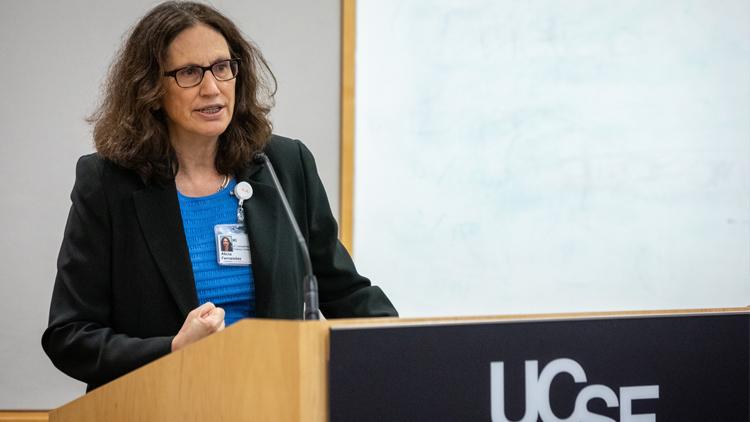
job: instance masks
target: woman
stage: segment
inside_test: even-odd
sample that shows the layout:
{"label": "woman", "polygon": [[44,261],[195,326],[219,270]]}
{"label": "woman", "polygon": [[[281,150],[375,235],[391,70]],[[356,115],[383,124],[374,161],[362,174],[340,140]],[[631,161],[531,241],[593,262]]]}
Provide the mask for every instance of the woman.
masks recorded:
{"label": "woman", "polygon": [[231,252],[234,250],[233,249],[231,241],[228,237],[223,237],[221,240],[221,251],[227,252]]}
{"label": "woman", "polygon": [[[319,286],[320,308],[325,317],[396,316],[396,311],[381,290],[357,273],[349,255],[337,239],[337,228],[311,154],[301,142],[272,135],[267,106],[260,98],[269,91],[262,76],[268,65],[254,46],[245,40],[232,22],[212,8],[196,3],[168,2],[155,7],[134,28],[110,71],[101,108],[92,118],[97,153],[82,157],[78,162],[70,212],[58,260],[58,270],[51,304],[49,324],[41,340],[45,351],[60,370],[88,384],[88,391],[151,361],[220,330],[240,318],[253,317],[300,319],[302,314],[302,280],[305,273],[296,238],[286,219],[268,169],[251,159],[262,150],[274,164],[296,218],[306,238]],[[216,251],[216,238],[228,227],[246,234],[249,256],[225,263]],[[238,199],[230,194],[240,182],[250,183],[254,192],[238,212]],[[244,224],[238,224],[238,214],[244,215]]]}

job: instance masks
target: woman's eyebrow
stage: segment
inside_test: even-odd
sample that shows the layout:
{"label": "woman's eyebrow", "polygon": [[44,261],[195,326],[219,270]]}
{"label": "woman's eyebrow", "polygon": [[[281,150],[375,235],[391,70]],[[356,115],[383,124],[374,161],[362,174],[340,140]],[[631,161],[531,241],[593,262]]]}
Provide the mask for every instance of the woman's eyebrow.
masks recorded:
{"label": "woman's eyebrow", "polygon": [[[207,66],[210,66],[217,63],[222,61],[231,60],[231,56],[230,58],[229,55],[221,55],[215,59],[210,62]],[[192,66],[203,67],[203,65],[195,62],[191,62],[186,64],[185,64],[174,67],[174,69],[179,69]]]}

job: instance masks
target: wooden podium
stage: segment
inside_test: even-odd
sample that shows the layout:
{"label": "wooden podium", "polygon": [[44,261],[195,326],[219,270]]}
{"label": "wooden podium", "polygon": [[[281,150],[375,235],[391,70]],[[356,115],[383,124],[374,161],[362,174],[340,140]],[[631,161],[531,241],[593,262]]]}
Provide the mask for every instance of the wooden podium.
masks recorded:
{"label": "wooden podium", "polygon": [[[465,318],[379,319],[311,321],[243,320],[227,329],[151,363],[50,412],[50,421],[265,421],[392,420],[476,420],[517,421],[525,410],[523,388],[529,385],[529,365],[538,365],[540,384],[547,368],[564,364],[586,374],[573,380],[563,374],[547,387],[548,411],[560,418],[575,412],[599,412],[618,422],[626,410],[627,385],[646,384],[652,396],[641,396],[640,413],[660,415],[658,420],[676,420],[673,415],[710,413],[748,419],[750,307],[714,310],[666,311],[537,315]],[[588,382],[613,393],[615,399],[593,396],[588,409],[579,407],[576,399]],[[695,401],[710,389],[722,396]],[[718,358],[718,372],[713,375],[705,367]],[[522,382],[524,361],[527,367],[526,383]],[[496,388],[505,385],[499,401]],[[362,414],[350,420],[353,412]]]}

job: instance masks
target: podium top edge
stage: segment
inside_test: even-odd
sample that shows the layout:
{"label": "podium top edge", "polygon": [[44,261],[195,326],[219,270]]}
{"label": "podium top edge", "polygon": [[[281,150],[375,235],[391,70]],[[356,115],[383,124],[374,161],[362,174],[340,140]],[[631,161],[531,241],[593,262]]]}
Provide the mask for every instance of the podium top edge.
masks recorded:
{"label": "podium top edge", "polygon": [[554,313],[470,316],[436,317],[402,318],[371,318],[349,319],[325,320],[324,323],[334,329],[371,328],[435,325],[473,324],[505,322],[524,322],[570,320],[607,319],[654,317],[728,315],[750,314],[750,306],[746,307],[718,308],[686,309],[618,311],[606,312]]}

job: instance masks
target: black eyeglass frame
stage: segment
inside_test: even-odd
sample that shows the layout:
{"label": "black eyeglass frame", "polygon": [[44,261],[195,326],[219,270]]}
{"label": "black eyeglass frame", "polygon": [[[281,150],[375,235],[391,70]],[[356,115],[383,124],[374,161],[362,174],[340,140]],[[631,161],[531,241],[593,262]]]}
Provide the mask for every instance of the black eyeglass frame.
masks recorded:
{"label": "black eyeglass frame", "polygon": [[[189,65],[170,71],[164,72],[162,76],[169,77],[173,77],[178,86],[182,88],[189,88],[197,86],[201,84],[207,70],[208,72],[209,70],[217,81],[227,81],[235,79],[239,73],[239,69],[240,59],[229,59],[227,60],[220,60],[208,66]],[[202,70],[200,79],[195,84],[187,86],[180,85],[179,81],[177,79],[177,73],[188,68],[194,68]],[[233,64],[238,69],[231,78],[225,79],[221,79],[217,77],[213,70],[213,67],[225,63],[229,63],[231,69]]]}

